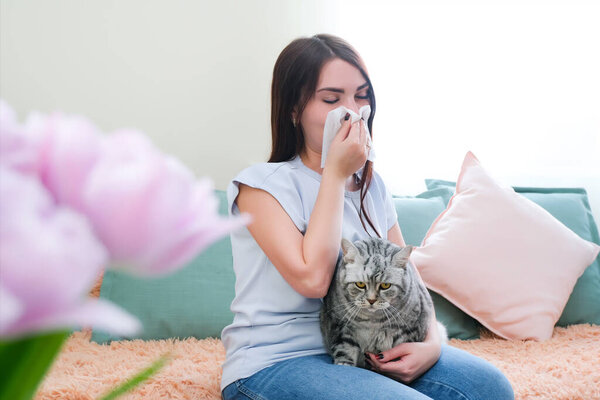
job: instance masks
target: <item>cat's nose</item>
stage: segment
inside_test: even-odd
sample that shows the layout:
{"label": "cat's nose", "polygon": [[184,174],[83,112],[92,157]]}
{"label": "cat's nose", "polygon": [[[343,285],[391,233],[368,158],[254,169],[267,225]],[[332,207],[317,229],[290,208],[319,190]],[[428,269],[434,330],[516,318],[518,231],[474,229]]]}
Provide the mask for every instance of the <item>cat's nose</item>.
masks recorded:
{"label": "cat's nose", "polygon": [[371,305],[375,303],[376,301],[376,299],[367,299],[368,301]]}

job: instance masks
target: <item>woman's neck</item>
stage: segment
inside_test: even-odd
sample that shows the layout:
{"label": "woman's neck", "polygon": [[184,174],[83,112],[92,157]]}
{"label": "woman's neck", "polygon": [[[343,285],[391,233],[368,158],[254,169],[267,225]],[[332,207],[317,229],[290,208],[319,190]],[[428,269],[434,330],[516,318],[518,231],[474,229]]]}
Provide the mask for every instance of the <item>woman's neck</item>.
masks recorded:
{"label": "woman's neck", "polygon": [[[299,155],[304,165],[322,175],[324,169],[320,167],[321,163],[321,153],[318,153],[310,149],[305,148]],[[360,186],[355,182],[355,176],[354,174],[347,178],[346,183],[345,190],[353,192],[354,191],[360,190]]]}
{"label": "woman's neck", "polygon": [[322,175],[324,169],[320,167],[321,163],[321,153],[318,153],[310,149],[305,148],[301,153],[300,151],[300,157],[304,165]]}

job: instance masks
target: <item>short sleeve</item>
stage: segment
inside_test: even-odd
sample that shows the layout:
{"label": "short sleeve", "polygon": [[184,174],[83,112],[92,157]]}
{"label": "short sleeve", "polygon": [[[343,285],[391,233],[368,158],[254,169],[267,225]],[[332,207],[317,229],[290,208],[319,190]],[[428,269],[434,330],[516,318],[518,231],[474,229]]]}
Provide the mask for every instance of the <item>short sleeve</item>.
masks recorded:
{"label": "short sleeve", "polygon": [[246,185],[266,191],[276,199],[298,229],[303,233],[306,231],[307,224],[302,212],[302,203],[300,194],[293,178],[287,169],[284,165],[274,166],[264,163],[260,163],[247,168],[238,174],[229,184],[227,189],[228,211],[230,215],[238,215],[240,212],[237,206],[236,201],[239,191],[239,184],[242,183]]}

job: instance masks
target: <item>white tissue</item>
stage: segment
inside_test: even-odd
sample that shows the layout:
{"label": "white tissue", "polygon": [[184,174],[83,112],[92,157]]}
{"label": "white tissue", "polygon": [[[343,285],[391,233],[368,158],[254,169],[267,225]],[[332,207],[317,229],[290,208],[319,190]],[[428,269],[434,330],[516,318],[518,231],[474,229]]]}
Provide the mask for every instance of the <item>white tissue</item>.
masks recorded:
{"label": "white tissue", "polygon": [[321,168],[324,168],[328,150],[336,134],[339,130],[343,122],[343,117],[348,113],[350,113],[352,123],[353,123],[362,118],[364,119],[364,124],[367,137],[367,142],[371,147],[367,159],[373,161],[375,157],[375,153],[373,149],[373,145],[368,128],[367,123],[371,110],[370,105],[366,105],[361,107],[358,114],[343,106],[341,106],[329,112],[326,119],[324,127],[323,136],[322,151]]}

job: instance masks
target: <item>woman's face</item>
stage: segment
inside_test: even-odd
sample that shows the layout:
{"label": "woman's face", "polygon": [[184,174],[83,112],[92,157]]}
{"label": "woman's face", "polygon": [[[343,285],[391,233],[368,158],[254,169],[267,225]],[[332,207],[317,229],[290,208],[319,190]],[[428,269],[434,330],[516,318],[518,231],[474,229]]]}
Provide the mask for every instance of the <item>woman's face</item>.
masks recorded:
{"label": "woman's face", "polygon": [[367,95],[369,87],[365,79],[357,68],[343,60],[336,58],[325,63],[322,68],[315,92],[307,104],[302,115],[300,122],[304,131],[305,146],[314,152],[321,154],[324,124],[328,113],[342,105],[358,114],[358,112],[362,106],[370,104]]}

